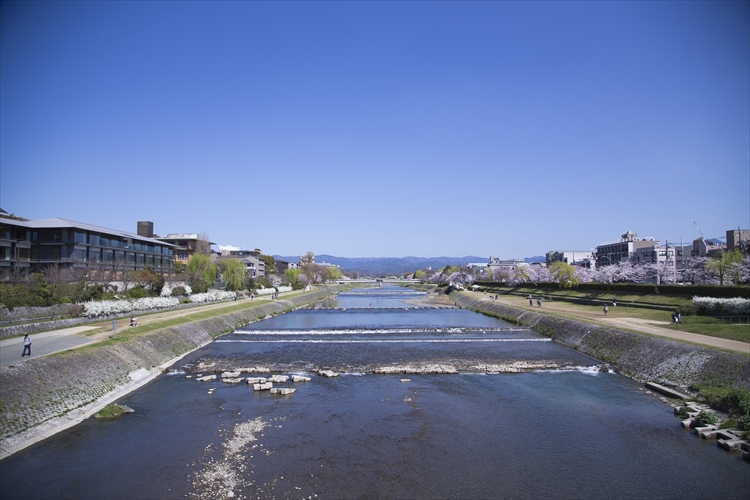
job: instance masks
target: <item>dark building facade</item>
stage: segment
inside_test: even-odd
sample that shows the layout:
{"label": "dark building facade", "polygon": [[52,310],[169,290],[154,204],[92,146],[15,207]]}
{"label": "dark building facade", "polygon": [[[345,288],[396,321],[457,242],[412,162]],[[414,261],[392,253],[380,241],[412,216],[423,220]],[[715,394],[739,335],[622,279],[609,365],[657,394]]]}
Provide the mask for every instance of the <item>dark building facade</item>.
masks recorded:
{"label": "dark building facade", "polygon": [[0,217],[0,278],[6,279],[13,274],[22,276],[37,271],[41,271],[50,266],[70,267],[82,269],[107,271],[152,269],[156,272],[171,272],[174,264],[174,246],[158,240],[122,231],[56,218],[24,221]]}

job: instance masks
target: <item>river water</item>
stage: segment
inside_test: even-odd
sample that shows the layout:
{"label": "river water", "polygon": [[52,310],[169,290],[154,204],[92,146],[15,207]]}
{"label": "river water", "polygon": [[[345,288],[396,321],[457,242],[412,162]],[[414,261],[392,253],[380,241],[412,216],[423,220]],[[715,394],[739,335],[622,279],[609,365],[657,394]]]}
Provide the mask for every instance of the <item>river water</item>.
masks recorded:
{"label": "river water", "polygon": [[[341,295],[321,308],[300,310],[249,325],[187,356],[168,373],[118,401],[136,412],[106,423],[92,418],[0,462],[0,498],[154,499],[159,498],[472,498],[747,498],[750,493],[750,467],[738,453],[728,453],[680,428],[670,406],[643,391],[641,385],[615,374],[598,371],[599,362],[527,330],[462,309],[418,309],[403,301],[409,296],[377,293],[402,291],[396,287],[370,290],[371,295]],[[219,368],[262,367],[283,373],[310,376],[312,381],[280,384],[297,390],[288,396],[253,391],[251,385],[195,381],[195,377]],[[455,367],[458,374],[372,374],[383,366]],[[342,374],[332,379],[316,375],[318,369],[332,369]],[[494,373],[520,366],[541,368],[519,373]]]}

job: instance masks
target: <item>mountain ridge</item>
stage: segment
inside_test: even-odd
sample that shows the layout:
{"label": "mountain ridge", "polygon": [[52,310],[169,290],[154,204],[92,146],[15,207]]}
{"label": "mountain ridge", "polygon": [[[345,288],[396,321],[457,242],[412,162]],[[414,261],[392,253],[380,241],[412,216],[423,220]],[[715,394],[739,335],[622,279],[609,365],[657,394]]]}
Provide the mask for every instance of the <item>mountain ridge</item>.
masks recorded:
{"label": "mountain ridge", "polygon": [[[476,256],[450,257],[445,256],[435,257],[418,257],[414,256],[400,257],[357,257],[351,258],[334,256],[327,254],[315,255],[316,263],[324,262],[338,265],[343,271],[353,271],[368,274],[401,274],[431,267],[433,269],[443,269],[446,265],[457,266],[463,266],[469,263],[489,262],[489,258]],[[274,258],[289,262],[299,262],[299,256],[288,256],[274,255]],[[534,262],[543,257],[533,257],[524,259],[528,262]]]}

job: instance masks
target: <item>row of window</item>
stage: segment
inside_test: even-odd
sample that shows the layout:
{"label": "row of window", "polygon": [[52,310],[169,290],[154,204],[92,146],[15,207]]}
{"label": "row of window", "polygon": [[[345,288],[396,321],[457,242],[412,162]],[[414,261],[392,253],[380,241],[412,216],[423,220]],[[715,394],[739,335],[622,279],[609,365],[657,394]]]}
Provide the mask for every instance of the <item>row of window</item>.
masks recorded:
{"label": "row of window", "polygon": [[167,255],[172,255],[174,251],[170,248],[165,246],[143,243],[136,240],[129,244],[127,240],[123,240],[119,238],[106,236],[93,233],[89,233],[76,231],[74,234],[74,242],[78,244],[91,244],[89,245],[117,248],[129,248],[137,251],[141,251]]}
{"label": "row of window", "polygon": [[157,255],[153,255],[112,250],[103,250],[96,248],[76,248],[73,255],[74,260],[81,262],[98,263],[110,264],[127,262],[129,264],[141,266],[149,266],[157,268],[166,267],[171,267],[171,259],[167,257],[162,257]]}

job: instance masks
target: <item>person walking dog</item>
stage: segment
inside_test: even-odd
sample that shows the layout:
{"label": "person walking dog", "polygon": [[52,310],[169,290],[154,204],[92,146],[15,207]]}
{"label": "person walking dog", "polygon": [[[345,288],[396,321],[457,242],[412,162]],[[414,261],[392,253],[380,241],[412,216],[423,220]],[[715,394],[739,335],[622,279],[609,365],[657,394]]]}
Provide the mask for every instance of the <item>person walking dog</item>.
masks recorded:
{"label": "person walking dog", "polygon": [[31,340],[27,332],[24,336],[23,342],[24,348],[23,347],[22,358],[26,355],[31,356]]}

